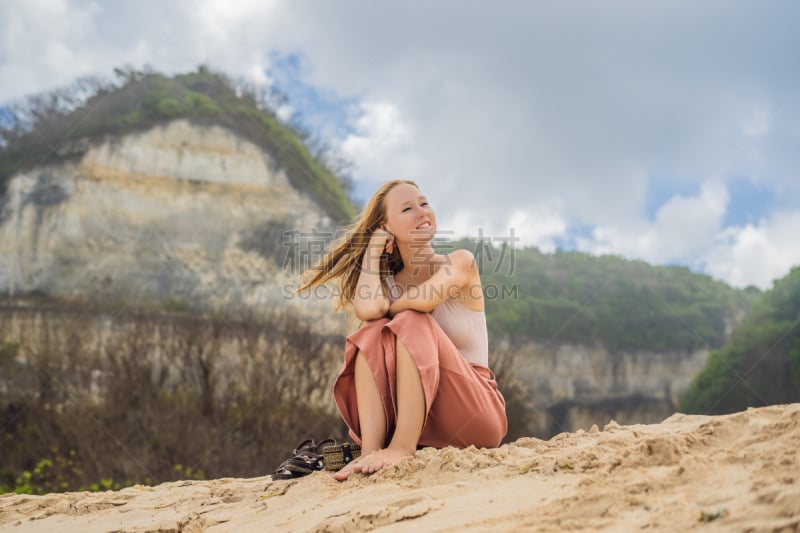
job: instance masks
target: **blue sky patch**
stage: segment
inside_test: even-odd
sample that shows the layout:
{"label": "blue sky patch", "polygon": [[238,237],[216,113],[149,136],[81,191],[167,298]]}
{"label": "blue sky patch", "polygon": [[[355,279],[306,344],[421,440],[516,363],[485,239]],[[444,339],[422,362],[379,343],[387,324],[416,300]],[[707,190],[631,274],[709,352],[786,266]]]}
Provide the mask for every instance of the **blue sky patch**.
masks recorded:
{"label": "blue sky patch", "polygon": [[578,240],[589,241],[594,240],[593,234],[595,226],[590,224],[574,223],[569,225],[567,233],[564,236],[560,235],[553,238],[553,241],[557,249],[565,251],[573,251],[578,249]]}
{"label": "blue sky patch", "polygon": [[341,97],[335,91],[310,85],[305,79],[308,72],[300,55],[275,52],[270,55],[270,65],[266,72],[274,84],[274,88],[287,97],[289,103],[295,111],[290,121],[313,133],[314,137],[328,144],[335,139],[342,139],[354,131],[353,125],[361,113],[358,99]]}
{"label": "blue sky patch", "polygon": [[353,195],[356,200],[366,204],[370,197],[376,192],[378,185],[373,183],[362,180],[355,180],[354,182]]}
{"label": "blue sky patch", "polygon": [[0,127],[5,128],[11,126],[13,123],[13,116],[6,106],[0,106]]}
{"label": "blue sky patch", "polygon": [[725,182],[729,196],[729,202],[723,226],[744,226],[750,223],[757,225],[760,219],[767,218],[778,206],[779,202],[775,192],[764,185],[755,183],[744,177],[736,177]]}

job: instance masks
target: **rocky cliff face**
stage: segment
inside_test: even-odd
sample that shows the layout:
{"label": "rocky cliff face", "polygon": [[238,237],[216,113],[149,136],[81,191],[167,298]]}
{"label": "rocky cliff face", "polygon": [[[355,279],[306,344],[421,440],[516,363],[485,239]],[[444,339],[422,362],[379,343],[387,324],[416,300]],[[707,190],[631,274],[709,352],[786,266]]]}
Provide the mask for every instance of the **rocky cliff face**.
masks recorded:
{"label": "rocky cliff face", "polygon": [[290,186],[287,177],[270,155],[254,144],[221,127],[196,125],[179,119],[149,130],[91,144],[76,161],[30,170],[11,178],[0,218],[0,294],[13,295],[37,293],[80,299],[95,299],[112,304],[159,305],[167,301],[202,309],[258,309],[287,304],[303,310],[325,307],[294,298],[290,292],[292,277],[317,257],[307,253],[324,234],[333,230],[330,218],[307,196]]}
{"label": "rocky cliff face", "polygon": [[679,396],[704,367],[709,350],[655,352],[639,351],[614,351],[601,346],[558,345],[530,343],[516,352],[518,378],[530,387],[529,407],[537,414],[531,421],[530,433],[540,435],[553,435],[582,428],[588,430],[592,424],[602,425],[613,419],[621,423],[658,423],[676,411]]}

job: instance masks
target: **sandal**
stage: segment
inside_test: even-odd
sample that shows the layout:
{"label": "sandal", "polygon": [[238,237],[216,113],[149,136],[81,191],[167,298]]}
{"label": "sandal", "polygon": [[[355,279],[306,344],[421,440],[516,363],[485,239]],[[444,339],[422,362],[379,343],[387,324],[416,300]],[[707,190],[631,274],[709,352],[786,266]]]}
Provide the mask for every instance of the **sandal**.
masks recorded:
{"label": "sandal", "polygon": [[[318,445],[312,438],[302,442],[298,447],[293,450],[293,457],[286,460],[273,472],[271,476],[273,480],[286,480],[304,476],[316,471],[322,470],[324,466],[323,456],[318,451]],[[320,443],[336,442],[332,439],[327,439]]]}
{"label": "sandal", "polygon": [[334,440],[332,445],[323,446],[324,467],[326,470],[337,471],[344,467],[347,464],[361,455],[361,446],[358,444],[345,442],[337,445]]}

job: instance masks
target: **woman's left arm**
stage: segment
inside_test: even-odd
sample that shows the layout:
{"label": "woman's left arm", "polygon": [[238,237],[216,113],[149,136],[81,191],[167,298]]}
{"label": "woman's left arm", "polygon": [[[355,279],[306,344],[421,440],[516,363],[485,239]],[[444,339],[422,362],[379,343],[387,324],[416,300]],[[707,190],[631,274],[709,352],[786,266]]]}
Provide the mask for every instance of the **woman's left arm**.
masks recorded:
{"label": "woman's left arm", "polygon": [[473,254],[467,250],[456,250],[448,256],[450,260],[448,264],[441,266],[437,272],[429,279],[418,286],[409,288],[398,299],[391,303],[388,315],[393,316],[402,310],[411,309],[424,312],[431,312],[440,304],[449,298],[458,296],[461,291],[477,274],[477,267]]}

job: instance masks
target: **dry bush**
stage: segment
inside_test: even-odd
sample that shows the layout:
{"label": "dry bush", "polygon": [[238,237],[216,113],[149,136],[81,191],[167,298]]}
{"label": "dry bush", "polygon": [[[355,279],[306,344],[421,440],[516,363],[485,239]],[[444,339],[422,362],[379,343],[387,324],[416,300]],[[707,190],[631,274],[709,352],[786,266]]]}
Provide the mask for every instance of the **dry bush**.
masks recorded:
{"label": "dry bush", "polygon": [[34,343],[32,336],[19,342],[15,356],[0,357],[4,376],[13,368],[15,387],[0,387],[0,423],[4,429],[0,489],[33,492],[87,488],[114,488],[135,482],[148,483],[184,478],[264,475],[272,470],[304,438],[345,437],[330,391],[341,356],[341,339],[316,336],[303,320],[282,313],[264,321],[161,315],[139,315],[119,321],[115,333],[101,343],[92,342],[92,323],[71,324],[69,320],[61,328],[84,332],[66,336],[47,326]]}

